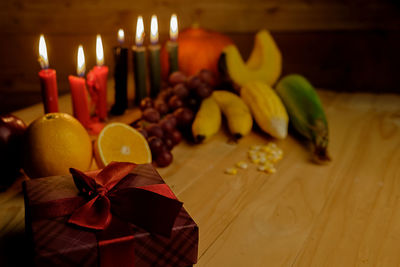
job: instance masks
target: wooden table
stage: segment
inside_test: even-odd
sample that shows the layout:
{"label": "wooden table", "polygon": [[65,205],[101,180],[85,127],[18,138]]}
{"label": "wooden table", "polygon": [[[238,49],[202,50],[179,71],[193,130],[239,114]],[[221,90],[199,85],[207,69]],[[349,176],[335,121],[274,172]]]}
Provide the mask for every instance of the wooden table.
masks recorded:
{"label": "wooden table", "polygon": [[[264,134],[254,133],[244,138],[237,144],[230,144],[223,130],[208,143],[196,146],[181,144],[173,150],[174,160],[172,165],[159,171],[200,227],[199,261],[198,266],[400,266],[400,144],[400,95],[384,95],[335,93],[327,91],[319,91],[329,120],[331,140],[330,149],[333,160],[330,164],[321,166],[310,163],[310,154],[302,144],[290,137],[283,141],[276,142],[284,151],[284,159],[278,163],[276,174],[268,175],[257,171],[253,165],[233,176],[224,174],[225,169],[246,158],[246,150],[253,144],[264,144],[271,140]],[[0,194],[0,244],[1,266],[23,262],[25,257],[24,224],[24,207],[20,184],[22,177],[6,191]],[[43,112],[39,105],[14,113],[28,123]],[[61,110],[70,111],[69,95],[61,99]]]}

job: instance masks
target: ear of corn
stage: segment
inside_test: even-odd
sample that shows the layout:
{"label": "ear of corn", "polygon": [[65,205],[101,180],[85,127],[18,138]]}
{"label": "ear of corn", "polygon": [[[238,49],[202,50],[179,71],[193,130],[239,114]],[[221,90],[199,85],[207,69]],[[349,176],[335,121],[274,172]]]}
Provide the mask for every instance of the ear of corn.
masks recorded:
{"label": "ear of corn", "polygon": [[297,132],[312,142],[314,146],[314,151],[317,161],[325,161],[330,160],[327,151],[329,138],[328,137],[328,123],[320,100],[314,88],[305,78],[300,75],[288,75],[280,80],[276,88],[277,93],[281,98],[287,109],[291,123]]}
{"label": "ear of corn", "polygon": [[261,129],[274,137],[281,139],[285,138],[287,136],[288,124],[288,116],[285,108],[279,97],[278,97],[273,89],[268,85],[262,82],[259,81],[255,82],[249,82],[242,87],[240,93],[243,100],[250,108],[255,120]]}

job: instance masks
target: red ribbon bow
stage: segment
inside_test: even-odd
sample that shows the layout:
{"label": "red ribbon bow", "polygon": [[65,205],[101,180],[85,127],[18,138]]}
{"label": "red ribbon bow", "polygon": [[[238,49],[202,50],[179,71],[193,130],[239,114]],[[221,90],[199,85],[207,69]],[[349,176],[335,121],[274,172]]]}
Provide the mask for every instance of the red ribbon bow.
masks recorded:
{"label": "red ribbon bow", "polygon": [[99,230],[104,230],[109,225],[112,216],[110,211],[111,205],[108,195],[110,190],[123,178],[132,171],[135,165],[131,163],[120,163],[112,162],[96,175],[93,177],[87,175],[79,170],[72,168],[70,170],[74,180],[75,184],[80,192],[86,197],[92,199],[74,212],[69,219],[69,222],[79,226]]}
{"label": "red ribbon bow", "polygon": [[130,163],[112,162],[99,172],[91,173],[86,174],[78,170],[71,168],[70,171],[72,175],[76,186],[82,195],[88,200],[85,204],[74,211],[69,219],[69,223],[90,229],[103,230],[110,224],[112,217],[112,213],[124,220],[135,224],[150,232],[158,233],[166,236],[170,235],[176,217],[182,207],[182,203],[177,200],[166,184],[159,184],[141,187],[122,187],[121,190],[118,186],[137,165]]}

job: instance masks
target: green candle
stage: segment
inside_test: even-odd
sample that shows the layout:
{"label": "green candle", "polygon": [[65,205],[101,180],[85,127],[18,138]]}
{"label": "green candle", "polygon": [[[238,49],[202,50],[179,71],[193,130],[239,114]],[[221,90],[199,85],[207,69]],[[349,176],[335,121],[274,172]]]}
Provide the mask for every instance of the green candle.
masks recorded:
{"label": "green candle", "polygon": [[151,83],[150,92],[150,96],[154,98],[158,95],[161,87],[161,74],[160,51],[160,46],[158,43],[158,25],[157,18],[154,14],[151,19],[151,29],[150,40],[151,44],[148,49],[149,49],[150,78]]}
{"label": "green candle", "polygon": [[135,87],[135,104],[139,104],[141,100],[148,96],[147,89],[147,78],[146,55],[146,49],[143,45],[144,33],[143,19],[140,15],[137,20],[136,39],[136,46],[132,46],[133,60],[134,73]]}
{"label": "green candle", "polygon": [[174,72],[179,70],[178,61],[178,43],[174,41],[168,41],[166,46],[167,48],[169,59],[169,67],[170,65],[169,72],[170,74]]}
{"label": "green candle", "polygon": [[169,58],[169,64],[170,68],[169,69],[169,73],[171,73],[179,70],[178,59],[178,45],[177,41],[178,33],[178,25],[176,13],[171,16],[170,25],[170,40],[167,42],[166,47],[168,52]]}

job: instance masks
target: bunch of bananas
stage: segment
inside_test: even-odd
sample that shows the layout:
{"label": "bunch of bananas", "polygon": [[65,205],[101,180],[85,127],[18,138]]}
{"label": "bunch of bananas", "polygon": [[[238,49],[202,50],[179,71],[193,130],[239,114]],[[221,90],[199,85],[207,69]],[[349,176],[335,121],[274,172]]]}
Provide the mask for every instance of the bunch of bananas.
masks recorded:
{"label": "bunch of bananas", "polygon": [[253,123],[252,116],[248,107],[240,97],[235,94],[228,91],[214,91],[211,96],[203,100],[192,125],[192,132],[194,137],[197,142],[207,141],[212,136],[218,132],[221,126],[221,113],[223,113],[227,121],[228,127],[234,138],[239,139],[247,134],[251,131]]}

